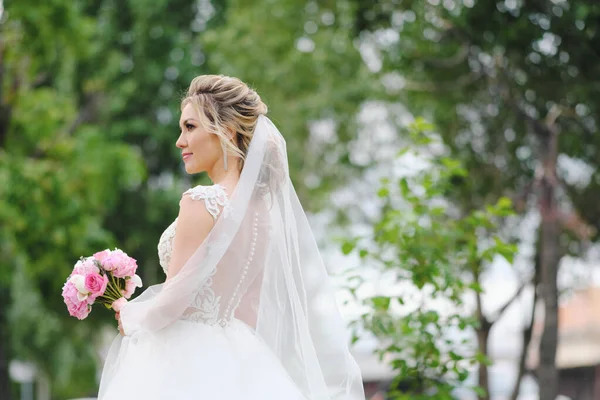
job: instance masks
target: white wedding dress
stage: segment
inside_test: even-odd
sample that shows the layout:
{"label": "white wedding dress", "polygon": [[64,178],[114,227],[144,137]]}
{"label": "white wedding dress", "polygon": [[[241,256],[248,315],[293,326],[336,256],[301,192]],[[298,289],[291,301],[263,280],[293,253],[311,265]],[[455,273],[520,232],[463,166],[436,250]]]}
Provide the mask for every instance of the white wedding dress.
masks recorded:
{"label": "white wedding dress", "polygon": [[[188,308],[182,318],[153,335],[120,339],[120,364],[108,386],[100,388],[101,400],[134,399],[159,399],[262,400],[305,399],[287,373],[281,363],[247,324],[235,318],[235,311],[222,307],[212,288],[212,279],[207,279],[195,298],[193,307]],[[216,220],[223,211],[228,212],[229,201],[223,186],[198,186],[187,191],[186,195],[205,203],[207,209]],[[172,251],[177,222],[177,218],[164,232],[159,241],[158,252],[161,265],[166,275]],[[103,385],[109,384],[103,379]]]}
{"label": "white wedding dress", "polygon": [[[238,183],[230,194],[220,185],[194,187],[183,194],[196,212],[212,214],[214,224],[206,237],[177,273],[161,284],[149,287],[137,298],[123,306],[119,315],[126,336],[116,338],[106,360],[100,385],[99,400],[157,399],[191,400],[365,400],[361,373],[349,350],[349,339],[336,302],[333,289],[305,214],[289,177],[285,140],[269,119],[260,115]],[[165,272],[170,263],[177,224],[177,219],[163,233],[158,246],[160,262]]]}

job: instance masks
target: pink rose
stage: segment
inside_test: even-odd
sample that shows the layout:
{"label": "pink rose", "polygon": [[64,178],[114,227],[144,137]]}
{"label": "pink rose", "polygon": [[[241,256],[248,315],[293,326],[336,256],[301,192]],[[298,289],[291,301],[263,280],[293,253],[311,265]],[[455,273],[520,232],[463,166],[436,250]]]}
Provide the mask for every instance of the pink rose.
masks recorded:
{"label": "pink rose", "polygon": [[118,266],[119,260],[118,256],[114,256],[114,258],[112,254],[105,256],[101,262],[102,268],[107,271],[110,272],[114,271]]}
{"label": "pink rose", "polygon": [[83,260],[79,260],[74,267],[73,271],[70,276],[77,275],[81,275],[85,276],[90,273],[99,273],[99,269],[94,262],[93,258],[89,257]]}
{"label": "pink rose", "polygon": [[111,252],[109,249],[105,249],[104,251],[98,252],[93,255],[94,258],[101,263],[109,256],[110,256]]}
{"label": "pink rose", "polygon": [[90,294],[89,299],[91,299],[91,303],[98,297],[103,295],[106,289],[108,282],[108,277],[105,275],[101,275],[97,273],[90,273],[85,276],[85,286],[87,290],[89,290]]}
{"label": "pink rose", "polygon": [[121,278],[133,276],[136,273],[137,269],[137,263],[135,259],[128,257],[120,266],[114,273],[116,277],[121,277]]}
{"label": "pink rose", "polygon": [[67,308],[70,315],[75,317],[81,320],[87,317],[91,310],[91,307],[88,306],[87,301],[82,301],[78,300],[78,296],[79,292],[73,284],[72,282],[67,282],[63,287],[62,295]]}
{"label": "pink rose", "polygon": [[111,306],[114,311],[119,313],[122,308],[127,302],[127,300],[123,297],[121,297],[113,302]]}
{"label": "pink rose", "polygon": [[80,301],[78,298],[78,291],[74,285],[71,281],[67,281],[63,287],[62,295],[67,306],[70,304],[79,303]]}
{"label": "pink rose", "polygon": [[91,311],[91,306],[89,306],[86,301],[82,302],[77,303],[79,304],[74,304],[68,307],[69,314],[81,320],[85,319],[89,314]]}
{"label": "pink rose", "polygon": [[130,257],[125,253],[119,249],[115,249],[117,250],[112,251],[110,255],[103,260],[103,266],[105,270],[112,272],[115,277],[122,278],[134,275],[137,269],[137,265],[136,260]]}

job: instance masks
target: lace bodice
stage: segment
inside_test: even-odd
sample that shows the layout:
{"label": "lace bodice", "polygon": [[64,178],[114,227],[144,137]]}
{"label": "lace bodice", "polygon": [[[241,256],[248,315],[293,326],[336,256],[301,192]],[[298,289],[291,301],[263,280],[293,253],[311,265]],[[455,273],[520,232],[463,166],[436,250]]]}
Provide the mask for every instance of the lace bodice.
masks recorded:
{"label": "lace bodice", "polygon": [[[194,300],[182,318],[183,319],[210,324],[215,324],[219,322],[220,296],[215,295],[212,286],[212,275],[204,283],[204,285],[197,290]],[[218,184],[211,186],[197,186],[186,191],[183,195],[188,195],[195,200],[203,201],[208,211],[213,217],[215,221],[221,214],[226,215],[230,212],[229,200],[227,195],[226,188]],[[173,243],[177,227],[177,217],[167,228],[160,237],[158,247],[159,262],[165,274],[167,274],[173,250]]]}
{"label": "lace bodice", "polygon": [[[226,189],[222,186],[217,184],[212,186],[197,186],[186,191],[183,195],[190,195],[193,200],[203,200],[207,209],[216,221],[223,208],[224,213],[230,212],[229,205],[229,200],[227,196]],[[165,274],[167,274],[173,248],[173,241],[176,233],[177,217],[167,228],[160,237],[158,245],[158,250],[159,262]]]}

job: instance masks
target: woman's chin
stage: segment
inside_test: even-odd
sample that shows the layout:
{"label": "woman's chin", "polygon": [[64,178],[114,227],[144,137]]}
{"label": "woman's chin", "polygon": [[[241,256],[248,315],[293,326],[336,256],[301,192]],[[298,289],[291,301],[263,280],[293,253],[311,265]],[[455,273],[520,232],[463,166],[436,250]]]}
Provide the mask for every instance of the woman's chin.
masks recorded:
{"label": "woman's chin", "polygon": [[185,170],[187,174],[197,174],[201,172],[202,172],[202,170],[192,165],[185,164]]}

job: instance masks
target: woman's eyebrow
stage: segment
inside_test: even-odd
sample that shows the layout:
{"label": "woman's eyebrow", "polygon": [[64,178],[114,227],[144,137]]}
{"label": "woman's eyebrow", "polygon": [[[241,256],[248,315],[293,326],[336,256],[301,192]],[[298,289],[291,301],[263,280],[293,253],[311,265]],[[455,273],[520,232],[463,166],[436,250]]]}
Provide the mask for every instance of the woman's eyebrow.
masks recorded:
{"label": "woman's eyebrow", "polygon": [[184,120],[183,123],[180,124],[180,128],[181,127],[185,126],[188,122],[192,121],[196,121],[192,118],[188,118]]}

